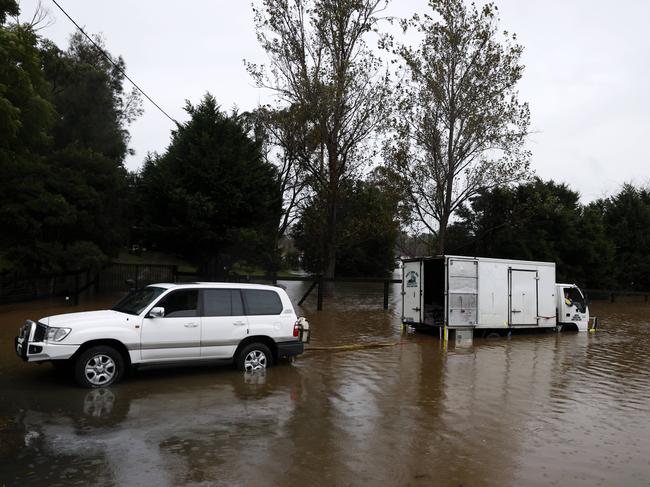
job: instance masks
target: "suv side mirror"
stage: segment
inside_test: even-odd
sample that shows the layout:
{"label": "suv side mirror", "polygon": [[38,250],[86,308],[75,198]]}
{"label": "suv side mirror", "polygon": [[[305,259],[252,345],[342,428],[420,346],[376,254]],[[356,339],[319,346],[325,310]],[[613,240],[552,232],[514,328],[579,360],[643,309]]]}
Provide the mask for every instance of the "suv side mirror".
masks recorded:
{"label": "suv side mirror", "polygon": [[159,318],[164,317],[165,313],[165,311],[164,307],[153,307],[148,314],[148,317],[155,318]]}

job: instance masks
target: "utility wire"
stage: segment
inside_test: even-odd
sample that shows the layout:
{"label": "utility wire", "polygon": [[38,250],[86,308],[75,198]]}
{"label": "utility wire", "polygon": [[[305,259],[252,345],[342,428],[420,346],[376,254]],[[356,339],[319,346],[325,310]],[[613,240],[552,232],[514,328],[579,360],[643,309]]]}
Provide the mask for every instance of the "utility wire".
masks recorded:
{"label": "utility wire", "polygon": [[97,49],[132,85],[143,95],[161,112],[170,120],[177,125],[181,125],[166,112],[130,78],[122,68],[114,62],[112,58],[82,29],[61,6],[56,0],[51,0],[58,8],[76,27]]}

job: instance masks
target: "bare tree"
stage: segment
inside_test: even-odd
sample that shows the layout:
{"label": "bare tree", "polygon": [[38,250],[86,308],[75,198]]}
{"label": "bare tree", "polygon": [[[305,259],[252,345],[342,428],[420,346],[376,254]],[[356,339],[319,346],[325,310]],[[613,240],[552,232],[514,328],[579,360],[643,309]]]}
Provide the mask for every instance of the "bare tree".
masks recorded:
{"label": "bare tree", "polygon": [[[48,9],[44,7],[41,1],[39,0],[30,19],[25,23],[34,33],[47,28],[54,24],[55,22],[50,13]],[[17,14],[15,17],[15,23],[18,24],[20,23],[19,17]]]}
{"label": "bare tree", "polygon": [[308,173],[311,188],[323,196],[327,203],[327,216],[324,246],[325,276],[335,275],[337,210],[341,183],[369,160],[368,140],[383,119],[387,92],[387,80],[380,61],[368,47],[364,39],[367,33],[376,28],[379,14],[385,6],[387,0],[261,0],[258,8],[253,9],[258,40],[269,56],[269,66],[259,66],[247,62],[248,70],[259,86],[269,88],[275,92],[279,103],[299,114],[302,147],[297,160],[303,170]]}
{"label": "bare tree", "polygon": [[276,245],[299,216],[300,205],[307,197],[308,180],[306,172],[300,162],[305,156],[305,135],[303,131],[303,122],[299,114],[291,108],[276,110],[263,106],[248,115],[252,120],[257,139],[262,141],[263,153],[266,161],[274,165],[278,172],[278,182],[282,195],[283,205],[278,227]]}
{"label": "bare tree", "polygon": [[523,147],[529,124],[529,109],[527,103],[519,103],[516,85],[522,75],[523,67],[519,62],[523,48],[516,43],[516,36],[497,32],[497,7],[490,3],[478,10],[473,3],[468,9],[462,0],[430,0],[431,15],[416,16],[402,23],[403,29],[414,28],[423,38],[418,48],[395,44],[390,38],[386,43],[401,60],[403,81],[397,87],[395,99],[395,115],[391,120],[393,136],[386,145],[387,160],[402,177],[418,221],[436,236],[438,254],[444,253],[447,228],[454,211],[480,190],[520,180],[527,175],[529,154]]}

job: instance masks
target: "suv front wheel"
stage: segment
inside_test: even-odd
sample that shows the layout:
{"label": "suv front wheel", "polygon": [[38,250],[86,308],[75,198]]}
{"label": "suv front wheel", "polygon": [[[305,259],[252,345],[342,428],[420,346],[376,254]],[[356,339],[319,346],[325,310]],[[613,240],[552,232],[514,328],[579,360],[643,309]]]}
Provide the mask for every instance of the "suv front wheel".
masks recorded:
{"label": "suv front wheel", "polygon": [[251,343],[241,349],[237,356],[236,363],[236,367],[240,370],[250,372],[267,368],[272,366],[273,362],[273,357],[268,347],[262,343]]}
{"label": "suv front wheel", "polygon": [[75,380],[83,387],[90,388],[105,387],[117,382],[122,376],[124,369],[124,361],[122,355],[116,350],[109,346],[100,345],[90,348],[79,355],[75,361],[74,370]]}

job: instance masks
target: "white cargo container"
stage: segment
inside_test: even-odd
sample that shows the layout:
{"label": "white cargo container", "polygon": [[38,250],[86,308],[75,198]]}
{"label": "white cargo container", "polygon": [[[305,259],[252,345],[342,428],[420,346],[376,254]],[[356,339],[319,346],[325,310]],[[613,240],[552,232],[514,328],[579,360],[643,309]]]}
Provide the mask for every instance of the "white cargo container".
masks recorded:
{"label": "white cargo container", "polygon": [[555,284],[555,263],[458,256],[440,256],[403,260],[402,303],[402,322],[409,325],[437,327],[454,330],[497,330],[535,328],[551,328],[559,326],[574,325],[579,331],[588,330],[589,314],[583,295],[575,284]]}

